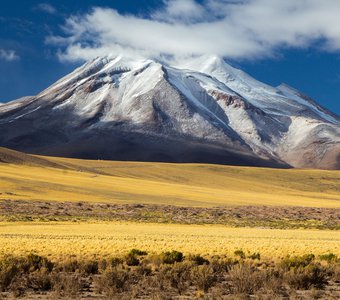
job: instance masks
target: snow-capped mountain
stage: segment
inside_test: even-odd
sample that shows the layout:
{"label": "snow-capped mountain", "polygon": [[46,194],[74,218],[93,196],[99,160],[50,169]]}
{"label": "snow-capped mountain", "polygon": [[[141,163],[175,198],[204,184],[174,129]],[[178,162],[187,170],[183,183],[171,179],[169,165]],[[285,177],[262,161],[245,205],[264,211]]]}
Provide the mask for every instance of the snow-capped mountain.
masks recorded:
{"label": "snow-capped mountain", "polygon": [[0,146],[40,154],[99,159],[135,160],[181,162],[203,162],[282,167],[304,167],[340,169],[340,118],[318,105],[312,100],[287,85],[281,85],[277,88],[261,83],[243,72],[230,66],[221,58],[214,56],[206,56],[188,59],[171,64],[149,59],[120,56],[109,56],[98,58],[85,64],[34,97],[25,97],[0,106]]}

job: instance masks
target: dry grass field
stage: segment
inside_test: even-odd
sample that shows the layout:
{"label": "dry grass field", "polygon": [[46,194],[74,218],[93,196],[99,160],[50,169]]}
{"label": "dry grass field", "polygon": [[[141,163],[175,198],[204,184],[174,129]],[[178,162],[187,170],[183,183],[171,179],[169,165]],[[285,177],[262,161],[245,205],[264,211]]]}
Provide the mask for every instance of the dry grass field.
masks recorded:
{"label": "dry grass field", "polygon": [[22,297],[33,300],[44,299],[274,299],[339,299],[340,295],[340,171],[268,169],[200,164],[179,164],[94,161],[34,156],[0,148],[0,298],[11,299]]}
{"label": "dry grass field", "polygon": [[230,228],[218,225],[147,224],[127,222],[85,223],[24,223],[17,222],[13,223],[0,223],[0,254],[26,255],[32,252],[51,258],[57,258],[70,256],[90,258],[99,258],[112,257],[124,254],[134,248],[145,250],[152,253],[157,253],[170,250],[179,250],[185,254],[220,255],[232,256],[235,251],[241,249],[247,253],[260,252],[263,258],[271,259],[284,257],[288,255],[302,255],[308,253],[318,255],[331,252],[340,256],[340,232],[323,230],[287,230],[248,228]]}
{"label": "dry grass field", "polygon": [[251,205],[294,206],[340,208],[340,171],[304,170],[289,170],[194,164],[178,164],[127,162],[90,161],[60,158],[49,158],[45,157],[36,162],[10,164],[0,164],[0,200],[65,201],[83,201],[113,203],[134,203],[174,205],[190,207],[205,207]]}

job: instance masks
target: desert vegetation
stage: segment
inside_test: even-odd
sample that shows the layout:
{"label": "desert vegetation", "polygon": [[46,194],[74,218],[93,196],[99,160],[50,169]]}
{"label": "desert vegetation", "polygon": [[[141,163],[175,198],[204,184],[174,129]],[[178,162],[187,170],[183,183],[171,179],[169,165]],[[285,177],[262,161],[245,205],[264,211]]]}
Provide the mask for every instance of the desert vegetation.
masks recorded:
{"label": "desert vegetation", "polygon": [[212,207],[185,207],[169,205],[121,204],[104,203],[82,202],[60,202],[9,200],[2,200],[0,203],[0,221],[5,222],[26,222],[41,221],[45,222],[50,221],[56,222],[63,221],[70,221],[77,222],[84,221],[88,222],[101,221],[125,221],[146,223],[185,224],[220,224],[235,227],[253,227],[287,229],[327,229],[336,230],[340,229],[340,209],[332,208],[328,208],[264,206],[260,205],[256,206]]}
{"label": "desert vegetation", "polygon": [[333,230],[293,229],[238,228],[221,225],[175,224],[112,221],[66,222],[42,221],[38,222],[0,222],[0,255],[13,254],[19,256],[28,254],[32,252],[55,259],[73,256],[89,259],[99,257],[108,258],[112,253],[123,254],[134,248],[142,249],[150,253],[157,253],[166,251],[170,249],[176,249],[186,254],[215,255],[227,254],[231,255],[240,248],[245,252],[260,253],[263,259],[278,259],[288,255],[302,255],[306,253],[312,253],[319,255],[330,252],[340,256],[340,232]]}
{"label": "desert vegetation", "polygon": [[255,255],[249,254],[240,249],[230,256],[223,255],[204,257],[198,254],[185,256],[181,252],[173,250],[155,254],[149,254],[145,251],[137,249],[132,249],[124,255],[103,259],[81,260],[74,258],[52,261],[47,258],[32,253],[26,256],[3,256],[0,261],[0,295],[7,299],[24,296],[34,300],[37,295],[41,299],[66,298],[85,299],[337,299],[340,295],[340,267],[338,257],[332,253],[326,253],[317,257],[313,254],[307,254],[300,256],[287,256],[282,259],[273,261],[261,259],[260,252]]}

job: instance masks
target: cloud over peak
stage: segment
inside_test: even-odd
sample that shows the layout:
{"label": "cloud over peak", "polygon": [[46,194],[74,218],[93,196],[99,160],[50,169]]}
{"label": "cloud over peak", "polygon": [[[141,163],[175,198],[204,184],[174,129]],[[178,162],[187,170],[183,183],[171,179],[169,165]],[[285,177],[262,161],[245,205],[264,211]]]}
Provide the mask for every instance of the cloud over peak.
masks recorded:
{"label": "cloud over peak", "polygon": [[234,59],[250,59],[272,55],[282,47],[308,47],[318,44],[323,50],[332,51],[340,51],[340,21],[339,17],[340,1],[336,0],[297,0],[293,1],[279,0],[207,0],[200,2],[193,0],[165,0],[163,6],[146,17],[131,15],[124,15],[113,9],[97,7],[87,14],[79,16],[72,16],[67,19],[63,27],[66,35],[48,37],[46,42],[65,45],[59,50],[59,57],[64,60],[84,60],[111,53],[137,53],[148,56],[158,56],[162,54],[173,55],[199,55],[211,53]]}
{"label": "cloud over peak", "polygon": [[41,3],[34,7],[36,8],[33,9],[38,10],[49,14],[53,14],[57,13],[57,9],[55,7],[48,3]]}
{"label": "cloud over peak", "polygon": [[151,17],[156,20],[174,23],[178,22],[182,22],[190,24],[191,23],[200,21],[206,17],[207,12],[206,7],[198,3],[194,0],[186,0],[182,1],[176,0],[165,0],[164,3],[164,7],[154,12]]}
{"label": "cloud over peak", "polygon": [[9,62],[14,61],[19,59],[19,57],[14,50],[10,50],[2,49],[0,47],[0,60],[4,60]]}

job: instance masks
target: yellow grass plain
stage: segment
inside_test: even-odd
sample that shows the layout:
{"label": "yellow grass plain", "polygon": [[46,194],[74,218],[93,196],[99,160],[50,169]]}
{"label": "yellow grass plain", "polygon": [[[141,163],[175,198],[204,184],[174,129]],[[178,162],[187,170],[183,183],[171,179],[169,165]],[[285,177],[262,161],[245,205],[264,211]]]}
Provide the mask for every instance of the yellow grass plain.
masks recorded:
{"label": "yellow grass plain", "polygon": [[280,258],[288,255],[299,255],[310,253],[317,255],[331,252],[340,255],[340,232],[323,230],[286,230],[247,228],[232,228],[216,225],[191,225],[126,223],[118,222],[96,223],[17,223],[0,223],[0,255],[10,254],[17,255],[25,255],[32,252],[52,258],[57,259],[73,256],[80,258],[101,258],[118,256],[125,254],[133,248],[145,250],[151,253],[159,253],[163,251],[174,250],[182,251],[186,254],[195,253],[206,255],[232,255],[235,250],[241,249],[247,253],[259,252],[263,258]]}
{"label": "yellow grass plain", "polygon": [[[46,157],[41,157],[59,168],[50,168],[51,164],[33,165],[0,163],[0,200],[55,201],[81,201],[115,203],[121,204],[128,203],[160,204],[204,207],[250,205],[322,207],[340,208],[340,171],[304,170],[293,169],[289,170],[211,165],[205,164],[180,164],[94,161]],[[340,256],[340,232],[324,230],[287,230],[252,228],[231,228],[220,225],[193,225],[116,222],[89,222],[85,223],[65,222],[18,222],[4,223],[0,224],[0,255],[10,254],[21,255],[33,252],[53,258],[74,255],[78,257],[106,257],[124,254],[133,248],[137,248],[157,253],[170,250],[182,251],[186,254],[195,253],[206,255],[222,254],[231,255],[237,249],[252,252],[260,252],[263,257],[278,258],[288,254],[295,255],[309,253],[320,254],[332,252]]]}
{"label": "yellow grass plain", "polygon": [[323,207],[340,208],[340,171],[306,170],[293,169],[289,170],[211,165],[205,164],[176,164],[156,163],[92,161],[60,158],[44,158],[66,168],[62,169],[39,166],[32,166],[9,164],[0,164],[0,199],[43,201],[81,201],[123,203],[168,204],[172,205],[209,207],[216,206],[257,205]]}

